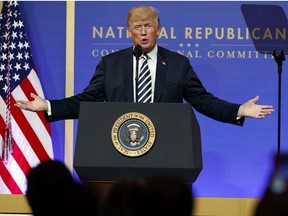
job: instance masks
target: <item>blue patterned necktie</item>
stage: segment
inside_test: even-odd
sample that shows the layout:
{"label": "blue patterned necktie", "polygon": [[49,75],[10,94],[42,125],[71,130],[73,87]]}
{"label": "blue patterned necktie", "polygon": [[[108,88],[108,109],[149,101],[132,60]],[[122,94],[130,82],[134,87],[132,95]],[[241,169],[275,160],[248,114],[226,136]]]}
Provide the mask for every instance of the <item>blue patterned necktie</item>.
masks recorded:
{"label": "blue patterned necktie", "polygon": [[148,65],[148,57],[145,53],[141,58],[144,58],[139,74],[138,87],[138,102],[141,103],[148,103],[152,102],[152,85],[151,74]]}

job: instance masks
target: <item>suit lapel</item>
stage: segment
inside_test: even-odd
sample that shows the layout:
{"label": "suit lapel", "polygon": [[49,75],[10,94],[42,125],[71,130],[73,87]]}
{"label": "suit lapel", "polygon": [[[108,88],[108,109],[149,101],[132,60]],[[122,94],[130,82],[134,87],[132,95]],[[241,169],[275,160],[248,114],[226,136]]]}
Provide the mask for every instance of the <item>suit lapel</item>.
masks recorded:
{"label": "suit lapel", "polygon": [[[125,74],[124,74],[126,82],[125,87],[125,91],[127,102],[133,102],[134,100],[133,92],[134,92],[133,86],[134,82],[133,75],[133,50],[132,46],[129,50],[128,48],[124,54],[123,52],[123,62]],[[131,81],[132,79],[132,83]]]}
{"label": "suit lapel", "polygon": [[158,102],[160,101],[160,97],[161,95],[166,82],[166,74],[168,66],[168,64],[166,56],[161,47],[158,47],[157,62],[156,72],[155,89],[154,98],[154,102]]}

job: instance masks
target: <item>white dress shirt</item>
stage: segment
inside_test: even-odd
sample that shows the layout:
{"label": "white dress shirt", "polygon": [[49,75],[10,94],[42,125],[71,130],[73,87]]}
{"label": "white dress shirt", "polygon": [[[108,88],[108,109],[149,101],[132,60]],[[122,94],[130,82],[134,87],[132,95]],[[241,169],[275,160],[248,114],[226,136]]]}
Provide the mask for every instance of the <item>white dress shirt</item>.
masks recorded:
{"label": "white dress shirt", "polygon": [[[156,72],[157,58],[158,46],[155,46],[153,50],[151,52],[147,53],[148,59],[148,63],[149,69],[151,73],[152,85],[152,102],[154,102],[154,94],[155,86]],[[134,70],[133,76],[133,80],[135,81],[136,75],[136,58],[134,55],[133,60],[133,72]],[[134,90],[134,102],[136,102],[136,83],[137,82],[133,82]],[[139,65],[138,70],[140,70],[142,63],[143,65],[144,58],[140,58],[142,57],[140,55],[139,61]]]}

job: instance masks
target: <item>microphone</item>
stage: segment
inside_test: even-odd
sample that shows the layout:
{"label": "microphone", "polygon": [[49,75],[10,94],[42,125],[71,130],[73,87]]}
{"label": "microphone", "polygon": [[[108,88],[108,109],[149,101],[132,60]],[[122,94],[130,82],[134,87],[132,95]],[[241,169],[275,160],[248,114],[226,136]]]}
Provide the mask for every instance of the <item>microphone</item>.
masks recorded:
{"label": "microphone", "polygon": [[133,54],[136,58],[136,68],[135,72],[136,70],[135,77],[135,95],[136,101],[138,104],[138,87],[139,71],[139,59],[142,54],[143,50],[142,52],[142,48],[141,45],[137,44],[134,49],[133,52]]}
{"label": "microphone", "polygon": [[133,55],[137,58],[135,59],[139,59],[139,58],[142,54],[142,46],[138,44],[137,44],[134,49],[133,51]]}

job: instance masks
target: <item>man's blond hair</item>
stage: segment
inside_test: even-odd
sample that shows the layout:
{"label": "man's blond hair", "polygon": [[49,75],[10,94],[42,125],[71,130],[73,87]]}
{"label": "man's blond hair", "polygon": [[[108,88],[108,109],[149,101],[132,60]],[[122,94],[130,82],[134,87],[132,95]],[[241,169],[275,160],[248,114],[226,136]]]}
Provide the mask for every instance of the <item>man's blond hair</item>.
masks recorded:
{"label": "man's blond hair", "polygon": [[127,21],[127,27],[129,28],[135,20],[144,20],[149,18],[153,18],[155,21],[156,27],[160,27],[160,18],[159,13],[157,9],[151,6],[139,6],[131,8],[128,12]]}

